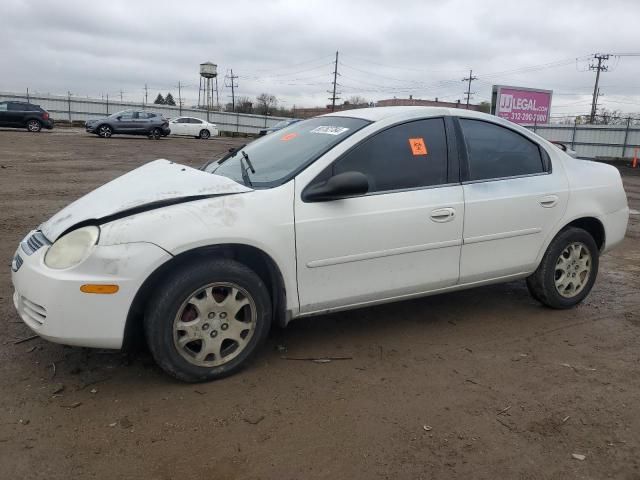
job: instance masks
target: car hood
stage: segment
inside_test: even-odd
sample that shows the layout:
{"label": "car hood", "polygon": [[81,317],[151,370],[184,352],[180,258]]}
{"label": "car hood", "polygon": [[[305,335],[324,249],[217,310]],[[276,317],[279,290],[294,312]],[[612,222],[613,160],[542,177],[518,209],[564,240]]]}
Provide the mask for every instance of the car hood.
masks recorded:
{"label": "car hood", "polygon": [[159,159],[144,165],[96,189],[67,206],[40,226],[40,230],[52,242],[71,228],[79,224],[104,223],[109,220],[177,203],[198,200],[203,198],[251,191],[251,189],[228,178],[216,175],[163,159]]}

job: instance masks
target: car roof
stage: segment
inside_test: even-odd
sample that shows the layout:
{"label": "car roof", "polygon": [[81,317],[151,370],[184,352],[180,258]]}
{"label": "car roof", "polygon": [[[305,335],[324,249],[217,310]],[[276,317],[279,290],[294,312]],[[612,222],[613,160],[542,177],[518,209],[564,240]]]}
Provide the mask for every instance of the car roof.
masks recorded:
{"label": "car roof", "polygon": [[396,117],[400,119],[403,117],[410,118],[440,116],[449,115],[462,116],[466,117],[491,119],[495,122],[498,117],[480,112],[465,109],[438,107],[416,106],[390,106],[386,107],[367,107],[340,111],[323,115],[324,116],[337,116],[344,117],[359,118],[373,122]]}

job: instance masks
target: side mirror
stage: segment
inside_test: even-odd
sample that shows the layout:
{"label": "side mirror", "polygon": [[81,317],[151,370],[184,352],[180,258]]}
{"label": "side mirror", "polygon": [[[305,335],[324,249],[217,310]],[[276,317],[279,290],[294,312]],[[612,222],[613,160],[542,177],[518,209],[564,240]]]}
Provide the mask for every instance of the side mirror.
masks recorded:
{"label": "side mirror", "polygon": [[330,178],[325,182],[310,186],[303,193],[302,200],[308,202],[318,202],[335,200],[351,196],[366,194],[369,190],[369,183],[367,178],[362,172],[352,171],[338,174]]}
{"label": "side mirror", "polygon": [[116,120],[120,121],[122,117],[121,116],[117,116],[119,117],[116,117]]}

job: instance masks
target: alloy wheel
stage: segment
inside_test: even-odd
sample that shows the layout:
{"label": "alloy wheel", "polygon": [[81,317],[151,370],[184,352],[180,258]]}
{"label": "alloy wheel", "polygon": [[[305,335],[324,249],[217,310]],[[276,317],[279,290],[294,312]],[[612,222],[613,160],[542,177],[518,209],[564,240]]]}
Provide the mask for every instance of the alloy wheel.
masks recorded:
{"label": "alloy wheel", "polygon": [[200,288],[187,297],[179,309],[173,323],[173,336],[175,348],[184,359],[194,365],[202,367],[216,367],[227,363],[239,355],[249,343],[256,329],[257,314],[255,301],[247,291],[235,284],[227,282],[218,282]]}
{"label": "alloy wheel", "polygon": [[566,298],[572,298],[579,294],[585,287],[588,283],[591,275],[592,259],[589,249],[582,242],[573,242],[566,246],[556,261],[555,272],[555,285],[557,290],[560,295]]}

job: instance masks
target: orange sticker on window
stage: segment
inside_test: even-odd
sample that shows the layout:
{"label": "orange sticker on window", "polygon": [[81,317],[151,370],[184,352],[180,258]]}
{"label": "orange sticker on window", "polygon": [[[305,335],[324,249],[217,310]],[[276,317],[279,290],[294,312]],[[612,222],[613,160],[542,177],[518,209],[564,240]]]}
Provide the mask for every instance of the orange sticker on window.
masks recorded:
{"label": "orange sticker on window", "polygon": [[414,156],[427,155],[428,151],[423,138],[409,138],[409,142],[412,153]]}
{"label": "orange sticker on window", "polygon": [[297,137],[299,135],[296,133],[290,133],[282,136],[280,140],[283,141],[289,141]]}

